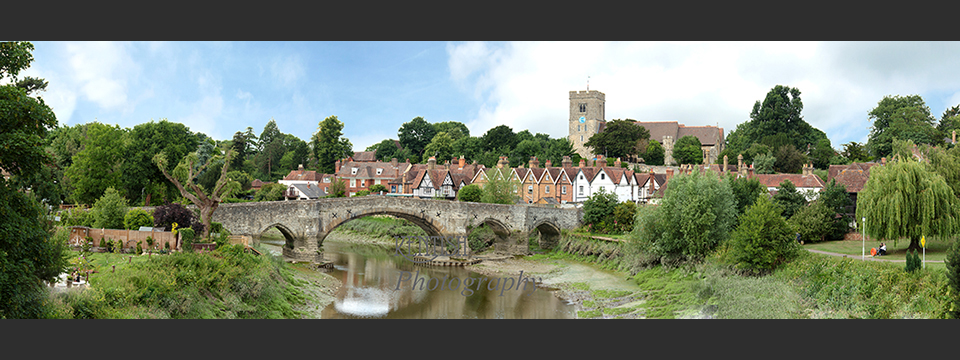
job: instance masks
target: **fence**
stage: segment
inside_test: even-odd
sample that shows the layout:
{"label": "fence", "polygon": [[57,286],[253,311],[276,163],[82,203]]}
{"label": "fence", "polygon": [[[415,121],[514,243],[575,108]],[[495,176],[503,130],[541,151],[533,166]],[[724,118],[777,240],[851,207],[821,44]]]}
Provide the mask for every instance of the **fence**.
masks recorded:
{"label": "fence", "polygon": [[69,240],[71,245],[80,245],[88,237],[93,238],[93,246],[97,247],[101,247],[101,241],[105,238],[109,240],[120,240],[123,244],[124,248],[136,247],[137,241],[142,241],[141,245],[145,250],[148,246],[146,238],[151,236],[154,240],[154,244],[159,249],[165,249],[165,243],[169,243],[170,249],[178,249],[178,243],[177,238],[172,232],[164,231],[146,231],[115,229],[99,229],[80,226],[70,227],[70,235]]}

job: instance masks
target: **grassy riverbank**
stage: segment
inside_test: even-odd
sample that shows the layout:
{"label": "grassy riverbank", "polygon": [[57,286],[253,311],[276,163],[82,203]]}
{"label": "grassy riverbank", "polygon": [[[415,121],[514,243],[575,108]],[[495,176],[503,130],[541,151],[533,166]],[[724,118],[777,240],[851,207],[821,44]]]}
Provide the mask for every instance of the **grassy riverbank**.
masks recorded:
{"label": "grassy riverbank", "polygon": [[137,256],[114,254],[86,254],[93,266],[99,266],[99,272],[91,276],[88,288],[52,293],[49,299],[55,318],[131,319],[142,318],[170,318],[201,319],[224,318],[250,318],[263,319],[312,317],[305,307],[318,302],[306,295],[305,290],[316,294],[316,288],[329,289],[330,285],[316,281],[312,282],[298,275],[294,265],[284,263],[280,258],[271,256],[257,256],[244,252],[241,246],[226,246],[213,252],[203,253],[176,253],[167,255]]}
{"label": "grassy riverbank", "polygon": [[[750,319],[781,318],[943,318],[949,307],[946,278],[943,270],[930,268],[911,273],[905,272],[903,263],[871,262],[804,252],[797,260],[786,265],[771,275],[760,277],[749,277],[736,274],[714,257],[708,258],[700,264],[669,269],[659,266],[642,270],[631,276],[627,262],[620,249],[621,244],[570,236],[562,238],[557,250],[525,258],[536,261],[559,259],[576,261],[615,271],[634,282],[643,290],[637,294],[615,294],[609,302],[610,294],[596,290],[588,282],[567,284],[567,292],[581,291],[578,317],[707,318]],[[631,296],[641,301],[628,301]]]}

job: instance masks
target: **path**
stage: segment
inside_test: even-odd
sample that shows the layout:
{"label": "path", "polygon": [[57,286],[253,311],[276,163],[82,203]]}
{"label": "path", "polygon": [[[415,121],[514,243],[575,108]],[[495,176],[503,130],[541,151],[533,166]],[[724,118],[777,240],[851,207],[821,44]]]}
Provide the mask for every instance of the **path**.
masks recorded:
{"label": "path", "polygon": [[[834,256],[839,256],[853,258],[857,258],[860,256],[846,254],[836,253],[819,250],[811,249],[807,249],[808,251],[816,253]],[[906,260],[893,260],[885,259],[882,257],[867,256],[863,258],[866,260],[877,261],[896,262],[905,263]],[[943,260],[929,260],[928,263],[943,263]]]}

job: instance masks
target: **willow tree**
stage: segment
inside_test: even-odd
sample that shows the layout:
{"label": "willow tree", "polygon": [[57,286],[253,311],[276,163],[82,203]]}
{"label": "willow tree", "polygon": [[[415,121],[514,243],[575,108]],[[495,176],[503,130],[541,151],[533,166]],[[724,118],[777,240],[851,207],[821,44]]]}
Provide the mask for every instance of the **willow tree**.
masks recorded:
{"label": "willow tree", "polygon": [[908,251],[919,249],[921,236],[933,236],[944,237],[954,235],[960,228],[960,203],[943,177],[928,169],[924,164],[912,159],[904,159],[900,158],[885,165],[871,168],[869,179],[857,198],[857,221],[866,218],[866,234],[882,240],[891,240],[895,242],[901,238],[910,238]]}
{"label": "willow tree", "polygon": [[193,203],[200,209],[201,219],[204,225],[203,238],[208,238],[211,227],[211,219],[214,212],[219,206],[222,199],[240,190],[240,184],[236,181],[231,180],[227,175],[231,160],[234,155],[234,150],[229,150],[222,166],[220,176],[212,190],[208,192],[200,185],[196,183],[198,176],[212,163],[218,162],[221,155],[211,157],[201,166],[197,167],[198,157],[197,152],[190,153],[174,168],[172,177],[167,170],[168,165],[166,155],[162,152],[154,156],[153,160],[166,178],[175,185],[182,195]]}

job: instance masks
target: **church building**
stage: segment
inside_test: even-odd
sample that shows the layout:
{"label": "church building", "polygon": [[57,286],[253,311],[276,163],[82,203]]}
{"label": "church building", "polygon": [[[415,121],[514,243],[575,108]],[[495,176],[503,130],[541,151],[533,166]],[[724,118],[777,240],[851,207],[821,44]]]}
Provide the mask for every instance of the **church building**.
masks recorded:
{"label": "church building", "polygon": [[[595,156],[590,149],[584,146],[591,136],[603,131],[606,125],[605,114],[605,94],[596,90],[569,91],[569,139],[574,149],[582,158],[591,159]],[[664,164],[669,165],[676,165],[672,155],[673,145],[679,138],[689,135],[697,137],[700,141],[704,156],[704,164],[711,164],[716,163],[719,153],[724,149],[724,136],[723,129],[715,126],[687,126],[676,121],[665,121],[643,122],[637,121],[636,125],[645,127],[649,131],[651,140],[655,140],[662,144],[665,151]]]}

